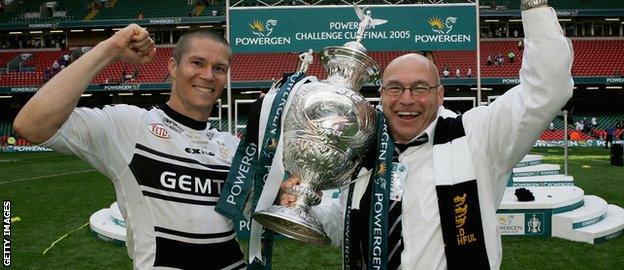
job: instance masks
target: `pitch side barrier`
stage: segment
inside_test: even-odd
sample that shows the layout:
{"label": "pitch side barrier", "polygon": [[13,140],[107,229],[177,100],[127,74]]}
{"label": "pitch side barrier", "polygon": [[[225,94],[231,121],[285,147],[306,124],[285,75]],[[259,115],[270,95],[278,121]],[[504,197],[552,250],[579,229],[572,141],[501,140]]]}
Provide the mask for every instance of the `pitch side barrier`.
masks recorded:
{"label": "pitch side barrier", "polygon": [[[102,91],[117,92],[148,91],[169,91],[172,85],[168,83],[139,83],[137,84],[95,84],[88,86],[86,93]],[[574,77],[575,84],[580,85],[585,84],[613,86],[624,86],[624,78],[618,77]],[[252,89],[250,88],[267,89],[272,85],[272,81],[246,81],[232,82],[231,89]],[[500,85],[516,85],[521,82],[518,78],[511,77],[507,78],[482,78],[482,84],[485,86]],[[0,94],[31,93],[38,91],[39,86],[13,86],[9,87],[0,87]],[[447,79],[442,79],[442,83],[446,86],[472,86],[476,85],[476,78],[449,78]],[[367,86],[379,86],[381,82],[376,82],[372,84],[367,84]]]}

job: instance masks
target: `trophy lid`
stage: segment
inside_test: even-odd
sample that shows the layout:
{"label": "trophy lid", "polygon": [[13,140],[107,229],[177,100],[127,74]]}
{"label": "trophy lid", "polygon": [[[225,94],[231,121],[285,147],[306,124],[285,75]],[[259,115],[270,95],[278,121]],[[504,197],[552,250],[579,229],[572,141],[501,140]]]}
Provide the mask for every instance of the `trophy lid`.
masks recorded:
{"label": "trophy lid", "polygon": [[[327,83],[340,85],[351,89],[357,91],[367,82],[373,82],[379,79],[381,74],[381,70],[378,64],[371,58],[361,51],[348,46],[331,46],[323,49],[320,55],[320,62],[324,67],[328,75],[326,81]],[[360,45],[360,43],[352,42]]]}
{"label": "trophy lid", "polygon": [[375,61],[366,55],[366,49],[361,43],[367,27],[385,24],[387,20],[372,18],[371,11],[366,9],[366,12],[354,4],[354,8],[360,21],[355,40],[348,42],[340,47],[328,47],[324,48],[320,55],[320,61],[328,74],[327,83],[340,85],[354,90],[358,92],[362,85],[368,82],[373,82],[379,79],[381,73],[380,68]]}

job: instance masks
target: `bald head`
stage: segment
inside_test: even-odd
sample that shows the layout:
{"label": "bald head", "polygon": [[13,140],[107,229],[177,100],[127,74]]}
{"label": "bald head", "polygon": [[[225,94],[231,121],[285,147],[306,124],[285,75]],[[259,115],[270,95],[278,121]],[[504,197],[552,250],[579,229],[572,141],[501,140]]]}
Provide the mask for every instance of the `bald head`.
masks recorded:
{"label": "bald head", "polygon": [[384,71],[383,76],[383,80],[385,81],[397,71],[406,69],[411,70],[413,69],[425,72],[428,74],[422,74],[426,77],[431,77],[432,83],[436,84],[440,84],[440,79],[438,74],[438,70],[436,66],[431,60],[424,56],[420,54],[416,53],[408,53],[410,54],[405,54],[394,59],[389,63]]}
{"label": "bald head", "polygon": [[[390,130],[396,142],[404,144],[410,141],[423,131],[436,119],[439,106],[443,104],[444,91],[444,87],[440,85],[440,81],[436,66],[427,58],[419,54],[412,53],[400,56],[389,63],[384,72],[383,77],[383,85],[392,88],[396,89],[397,85],[402,86],[404,91],[408,86],[411,91],[391,92],[387,92],[382,86],[380,94],[383,112],[389,124]],[[429,92],[425,94],[414,94],[413,90],[417,88],[421,89],[428,88]]]}

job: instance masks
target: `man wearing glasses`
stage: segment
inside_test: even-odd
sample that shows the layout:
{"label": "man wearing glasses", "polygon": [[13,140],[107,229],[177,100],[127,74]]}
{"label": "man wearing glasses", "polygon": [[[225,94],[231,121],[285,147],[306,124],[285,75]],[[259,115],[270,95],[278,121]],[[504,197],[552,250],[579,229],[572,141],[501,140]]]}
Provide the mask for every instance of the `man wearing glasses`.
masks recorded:
{"label": "man wearing glasses", "polygon": [[[540,134],[572,95],[573,83],[571,76],[572,51],[571,44],[563,35],[554,10],[548,6],[545,0],[522,0],[521,4],[525,36],[523,62],[520,72],[520,84],[512,88],[490,105],[474,108],[458,116],[442,107],[444,92],[435,64],[419,54],[407,54],[394,59],[384,71],[380,96],[386,123],[379,121],[377,146],[372,148],[356,182],[341,197],[340,206],[314,207],[312,212],[321,222],[335,245],[344,244],[344,269],[457,269],[469,266],[478,269],[499,269],[502,258],[502,246],[495,212],[502,198],[509,173],[515,164],[524,157]],[[288,188],[296,183],[296,179],[282,183],[281,205],[290,205],[296,196],[287,192]]]}

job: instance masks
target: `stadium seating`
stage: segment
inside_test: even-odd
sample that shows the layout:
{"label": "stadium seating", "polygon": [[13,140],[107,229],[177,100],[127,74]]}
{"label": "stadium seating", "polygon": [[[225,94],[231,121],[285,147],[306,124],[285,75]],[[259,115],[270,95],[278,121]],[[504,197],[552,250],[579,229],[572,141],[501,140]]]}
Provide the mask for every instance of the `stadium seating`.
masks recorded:
{"label": "stadium seating", "polygon": [[[231,69],[233,81],[253,81],[277,79],[281,76],[283,72],[294,72],[297,64],[298,58],[297,54],[285,53],[267,54],[269,53],[251,53],[247,54],[236,54],[233,56]],[[271,63],[267,65],[259,65],[259,63]],[[318,67],[314,67],[314,69],[318,69]]]}
{"label": "stadium seating", "polygon": [[601,113],[587,114],[583,114],[579,113],[574,115],[574,121],[578,121],[583,120],[589,121],[593,117],[597,117],[597,129],[606,129],[610,127],[615,127],[619,123],[624,123],[624,115],[616,113]]}
{"label": "stadium seating", "polygon": [[0,53],[0,66],[5,67],[6,67],[6,64],[12,59],[20,54],[19,52],[7,52],[5,53]]}
{"label": "stadium seating", "polygon": [[[12,5],[12,8],[5,10],[5,12],[0,13],[0,22],[23,23],[29,23],[51,21],[71,21],[82,20],[87,11],[85,1],[67,0],[57,0],[53,1],[47,0],[30,0],[28,1],[21,1],[21,5],[19,3]],[[39,12],[41,5],[46,2],[57,2],[56,11],[66,11],[66,17],[53,17],[43,18],[39,17],[31,18],[25,18],[23,14],[30,12]]]}
{"label": "stadium seating", "polygon": [[[232,74],[233,81],[252,81],[269,80],[273,78],[278,79],[284,73],[295,72],[299,60],[297,53],[250,53],[248,54],[235,54],[233,59]],[[390,61],[396,57],[405,53],[400,51],[393,52],[370,52],[368,55],[376,61],[381,67],[385,67]],[[308,70],[308,74],[316,76],[322,79],[326,77],[326,73],[323,67],[318,60],[318,54],[314,54],[315,60]],[[272,63],[267,66],[266,63]]]}
{"label": "stadium seating", "polygon": [[69,54],[69,52],[65,50],[56,50],[52,51],[33,51],[11,52],[6,52],[0,53],[0,64],[5,65],[10,60],[22,53],[31,53],[32,57],[24,63],[26,66],[34,68],[35,72],[18,72],[0,73],[0,86],[27,86],[40,85],[43,81],[43,70],[47,67],[51,67],[54,61],[58,60],[65,54]]}
{"label": "stadium seating", "polygon": [[155,60],[149,64],[135,66],[121,62],[117,62],[109,66],[100,73],[95,79],[94,83],[105,83],[107,79],[112,83],[116,83],[121,81],[121,75],[124,70],[129,74],[133,73],[134,67],[138,68],[139,73],[138,78],[135,78],[133,82],[141,83],[152,82],[163,82],[168,75],[167,64],[169,59],[173,53],[173,47],[159,47],[157,50],[157,54]]}
{"label": "stadium seating", "polygon": [[[613,76],[616,69],[624,74],[624,54],[614,52],[624,47],[624,40],[583,40],[573,40],[575,59],[572,71],[574,76]],[[284,73],[294,72],[298,62],[298,53],[242,53],[233,55],[232,68],[232,81],[265,81],[278,78]],[[517,77],[522,60],[522,51],[517,48],[517,41],[509,41],[488,40],[482,42],[481,63],[482,77]],[[39,85],[42,70],[50,65],[68,51],[36,51],[32,50],[23,52],[33,53],[33,58],[26,64],[35,67],[35,73],[2,74],[0,85],[13,85],[18,86]],[[438,51],[432,53],[433,58],[441,72],[443,66],[447,66],[453,78],[455,69],[459,68],[463,78],[469,66],[473,71],[473,76],[476,76],[475,52],[459,51]],[[173,49],[169,47],[159,47],[156,60],[150,64],[138,66],[140,76],[134,82],[163,82],[168,74],[166,66]],[[113,82],[119,79],[124,68],[130,73],[135,67],[119,62],[108,67],[96,78],[95,83],[104,83],[108,77]],[[405,53],[403,50],[392,52],[369,52],[369,56],[375,60],[383,68],[394,58]],[[315,61],[310,67],[308,73],[324,79],[326,74],[318,59],[318,54],[315,54]],[[486,65],[487,56],[501,53],[505,58],[505,62],[502,66]],[[0,65],[5,65],[7,61],[18,55],[15,51],[0,52]],[[515,52],[515,60],[512,64],[507,60],[506,56],[509,51]],[[16,81],[8,80],[17,77]]]}
{"label": "stadium seating", "polygon": [[0,86],[37,86],[42,85],[43,79],[43,72],[39,72],[18,72],[0,73]]}
{"label": "stadium seating", "polygon": [[578,40],[573,43],[575,54],[575,59],[572,71],[574,76],[591,76],[602,75],[609,76],[613,75],[615,70],[619,70],[620,72],[624,72],[624,54],[620,53],[624,45],[623,40]]}
{"label": "stadium seating", "polygon": [[[575,118],[568,118],[570,122],[568,124],[568,131],[570,135],[570,139],[583,140],[595,140],[604,139],[604,135],[608,128],[614,128],[614,137],[619,138],[624,132],[624,128],[616,128],[619,124],[624,123],[624,114],[612,112],[608,113],[604,112],[596,112],[591,114],[585,113],[580,113],[572,115]],[[564,124],[561,118],[555,118],[553,122],[555,129],[551,130],[547,130],[542,133],[539,140],[563,140],[564,130]],[[596,117],[598,125],[590,130],[589,132],[579,131],[575,131],[575,121],[590,121],[592,117]],[[571,135],[576,132],[576,137]]]}
{"label": "stadium seating", "polygon": [[116,0],[112,7],[100,9],[94,20],[126,19],[131,18],[136,18],[141,11],[145,18],[179,17],[183,17],[188,16],[190,11],[193,10],[193,6],[189,6],[187,0],[152,0],[147,4],[141,1],[127,0]]}

